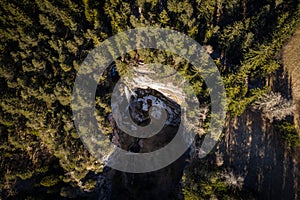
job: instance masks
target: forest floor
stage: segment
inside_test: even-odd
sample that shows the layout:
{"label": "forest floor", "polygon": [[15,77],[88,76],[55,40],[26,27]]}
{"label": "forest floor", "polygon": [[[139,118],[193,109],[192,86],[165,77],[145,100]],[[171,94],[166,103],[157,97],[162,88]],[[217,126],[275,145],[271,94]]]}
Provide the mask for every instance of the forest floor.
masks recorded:
{"label": "forest floor", "polygon": [[283,62],[285,69],[287,69],[289,74],[292,92],[293,99],[295,106],[295,116],[294,114],[296,127],[299,129],[300,127],[300,27],[294,34],[283,50]]}

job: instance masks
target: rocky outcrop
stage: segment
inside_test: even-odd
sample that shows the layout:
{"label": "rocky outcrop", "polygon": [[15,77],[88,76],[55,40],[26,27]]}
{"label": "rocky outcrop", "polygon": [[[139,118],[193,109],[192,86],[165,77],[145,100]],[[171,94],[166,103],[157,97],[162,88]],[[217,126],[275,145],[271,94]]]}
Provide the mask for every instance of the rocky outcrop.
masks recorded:
{"label": "rocky outcrop", "polygon": [[[142,138],[134,137],[124,132],[118,128],[114,118],[110,117],[111,125],[113,126],[114,130],[112,141],[117,146],[129,152],[142,153],[152,152],[165,146],[173,139],[176,134],[179,127],[181,118],[180,107],[177,103],[163,95],[162,93],[152,89],[143,89],[137,88],[132,91],[135,95],[130,96],[130,103],[129,108],[132,119],[137,125],[144,126],[148,125],[150,122],[150,109],[153,105],[157,104],[167,112],[167,119],[163,128],[158,133],[151,137],[147,138]],[[182,199],[180,187],[180,182],[188,154],[186,152],[177,160],[168,166],[154,172],[142,173],[127,173],[111,169],[106,176],[107,178],[106,183],[111,183],[110,197],[101,196],[100,199],[118,199],[123,200],[141,199],[145,200],[162,199]]]}

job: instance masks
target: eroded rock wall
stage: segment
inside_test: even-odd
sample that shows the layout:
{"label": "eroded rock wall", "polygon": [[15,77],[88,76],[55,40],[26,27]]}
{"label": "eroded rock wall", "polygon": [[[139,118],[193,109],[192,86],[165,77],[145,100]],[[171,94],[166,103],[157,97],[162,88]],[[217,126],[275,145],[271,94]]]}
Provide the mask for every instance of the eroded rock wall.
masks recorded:
{"label": "eroded rock wall", "polygon": [[[138,199],[147,200],[162,199],[169,200],[183,199],[181,192],[180,182],[186,162],[187,152],[171,164],[157,171],[145,173],[127,173],[111,169],[107,176],[107,182],[111,183],[110,199],[115,200],[140,200]],[[149,123],[149,115],[150,107],[155,103],[153,97],[159,102],[163,102],[163,105],[157,105],[166,110],[168,116],[164,127],[154,136],[147,138],[139,138],[131,136],[121,130],[117,127],[114,127],[114,134],[112,140],[119,147],[129,152],[138,153],[143,153],[152,152],[166,146],[173,139],[177,132],[180,124],[180,107],[177,103],[166,97],[163,94],[151,89],[138,89],[134,91],[135,96],[131,96],[131,99],[129,109],[133,120],[138,124],[145,126]],[[111,125],[116,126],[116,122],[112,121]],[[112,117],[111,120],[115,120]]]}

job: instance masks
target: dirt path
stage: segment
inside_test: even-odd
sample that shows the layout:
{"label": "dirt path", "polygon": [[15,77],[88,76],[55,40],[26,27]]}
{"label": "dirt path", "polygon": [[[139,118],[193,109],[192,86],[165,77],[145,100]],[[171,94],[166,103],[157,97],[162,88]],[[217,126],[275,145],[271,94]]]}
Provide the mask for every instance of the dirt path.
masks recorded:
{"label": "dirt path", "polygon": [[295,106],[295,113],[294,117],[296,126],[299,130],[300,128],[300,28],[299,28],[292,37],[288,44],[284,47],[283,52],[283,62],[284,66],[288,71],[291,81],[292,93],[293,99]]}

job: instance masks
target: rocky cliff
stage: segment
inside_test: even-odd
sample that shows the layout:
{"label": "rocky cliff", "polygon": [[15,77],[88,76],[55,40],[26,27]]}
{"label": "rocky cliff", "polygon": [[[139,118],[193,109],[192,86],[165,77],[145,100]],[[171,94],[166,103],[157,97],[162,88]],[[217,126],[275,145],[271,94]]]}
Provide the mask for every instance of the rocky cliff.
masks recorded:
{"label": "rocky cliff", "polygon": [[[180,106],[175,102],[168,98],[158,91],[151,89],[141,89],[137,88],[133,91],[136,96],[131,96],[131,99],[129,107],[131,116],[133,121],[142,126],[147,126],[150,122],[149,112],[151,107],[156,104],[165,110],[167,114],[167,119],[163,128],[154,136],[147,138],[139,138],[131,136],[117,127],[115,120],[110,117],[111,123],[114,129],[112,140],[117,146],[129,152],[138,153],[145,153],[154,151],[167,145],[173,139],[177,132],[180,124]],[[180,183],[186,161],[188,151],[170,165],[154,172],[142,173],[128,173],[110,169],[107,175],[107,183],[112,184],[108,195],[104,195],[99,198],[102,199],[142,199],[146,200],[159,199],[182,199]]]}

